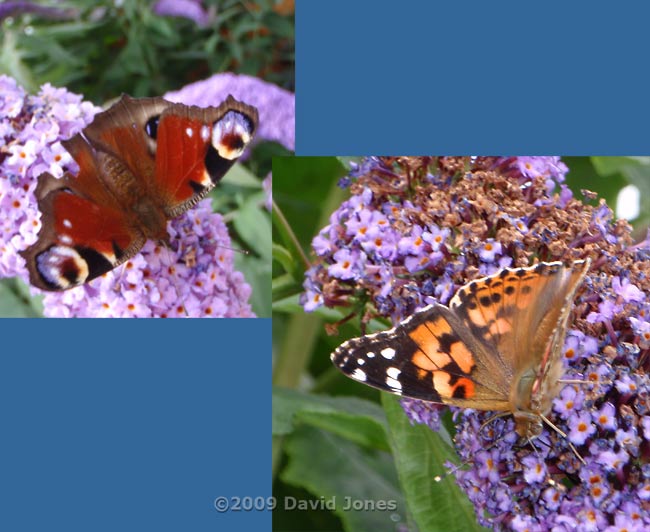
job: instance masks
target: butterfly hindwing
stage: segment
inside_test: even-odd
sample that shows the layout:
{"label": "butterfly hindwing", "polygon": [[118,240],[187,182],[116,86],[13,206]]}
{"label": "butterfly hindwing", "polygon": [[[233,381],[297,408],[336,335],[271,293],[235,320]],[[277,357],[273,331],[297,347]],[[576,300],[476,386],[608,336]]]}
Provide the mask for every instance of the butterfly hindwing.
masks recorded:
{"label": "butterfly hindwing", "polygon": [[42,215],[42,227],[36,243],[21,253],[27,264],[31,284],[45,290],[64,290],[89,281],[107,272],[139,251],[145,242],[144,235],[137,229],[116,200],[95,178],[99,165],[94,151],[80,135],[66,142],[66,149],[70,150],[79,165],[79,172],[76,177],[67,173],[59,180],[48,174],[41,175],[35,192]]}
{"label": "butterfly hindwing", "polygon": [[161,115],[156,132],[157,153],[156,158],[156,188],[161,193],[165,212],[171,217],[175,217],[195,204],[215,186],[241,155],[254,136],[257,127],[258,115],[255,108],[237,101],[230,96],[219,107],[203,108],[173,104]]}

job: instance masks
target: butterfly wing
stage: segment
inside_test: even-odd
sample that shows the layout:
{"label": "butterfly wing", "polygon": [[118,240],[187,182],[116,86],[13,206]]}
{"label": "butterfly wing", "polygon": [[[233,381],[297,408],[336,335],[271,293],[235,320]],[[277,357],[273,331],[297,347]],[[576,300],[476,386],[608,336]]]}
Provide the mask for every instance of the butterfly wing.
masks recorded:
{"label": "butterfly wing", "polygon": [[589,261],[577,261],[569,268],[560,263],[543,263],[527,268],[505,269],[494,275],[472,281],[458,290],[448,307],[434,305],[414,314],[394,329],[350,340],[339,347],[332,355],[333,363],[346,374],[354,379],[380,389],[413,398],[471,408],[520,413],[525,422],[546,412],[555,394],[551,389],[563,373],[560,355],[570,309],[576,292],[589,266]]}
{"label": "butterfly wing", "polygon": [[128,173],[137,177],[142,189],[129,190],[129,183],[118,183],[123,173],[119,168],[106,174],[107,184],[126,203],[143,196],[153,199],[168,218],[173,218],[190,208],[207,194],[227,172],[251,141],[257,128],[258,114],[256,108],[237,101],[230,96],[218,107],[202,108],[169,102],[161,98],[132,98],[124,94],[118,103],[96,116],[94,121],[83,132],[95,148],[110,155],[128,169]]}
{"label": "butterfly wing", "polygon": [[503,368],[493,367],[492,359],[482,343],[450,309],[441,305],[432,305],[416,313],[393,329],[349,340],[340,346],[331,356],[333,362],[343,373],[356,380],[385,391],[412,398],[470,408],[509,411],[508,384]]}
{"label": "butterfly wing", "polygon": [[258,117],[256,108],[240,103],[230,96],[218,107],[203,108],[174,104],[165,110],[159,121],[156,134],[157,143],[156,162],[156,189],[160,191],[163,208],[169,217],[174,217],[187,210],[205,196],[219,181],[243,153],[245,149],[252,140],[257,127]]}
{"label": "butterfly wing", "polygon": [[67,173],[59,180],[47,173],[41,175],[35,192],[42,215],[42,226],[36,242],[21,254],[26,261],[31,284],[45,290],[64,290],[84,283],[109,271],[135,254],[144,245],[145,239],[125,213],[111,193],[98,178],[102,159],[80,134],[63,143],[80,167],[77,177]]}
{"label": "butterfly wing", "polygon": [[590,265],[590,260],[575,262],[568,267],[559,262],[541,263],[527,268],[505,269],[496,275],[473,281],[459,290],[450,303],[450,307],[475,336],[488,346],[499,364],[511,369],[510,409],[515,415],[518,433],[529,436],[538,434],[541,429],[539,417],[550,410],[564,371],[561,354],[569,315],[577,289],[581,283]]}
{"label": "butterfly wing", "polygon": [[[108,109],[96,115],[92,123],[83,130],[83,134],[95,149],[111,155],[114,159],[122,161],[131,176],[139,176],[143,183],[152,183],[155,175],[156,145],[155,133],[158,121],[165,110],[174,104],[161,98],[133,98],[124,94],[120,100]],[[102,176],[108,186],[118,197],[123,189],[118,171]]]}

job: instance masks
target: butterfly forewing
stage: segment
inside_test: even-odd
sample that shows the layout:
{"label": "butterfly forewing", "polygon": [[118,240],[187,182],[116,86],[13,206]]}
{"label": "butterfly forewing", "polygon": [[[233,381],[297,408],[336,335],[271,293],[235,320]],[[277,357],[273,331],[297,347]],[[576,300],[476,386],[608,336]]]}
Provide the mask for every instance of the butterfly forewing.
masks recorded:
{"label": "butterfly forewing", "polygon": [[[150,125],[155,124],[164,110],[174,104],[161,98],[132,98],[127,95],[123,95],[120,100],[107,110],[96,115],[92,123],[85,128],[83,133],[97,149],[105,152],[122,161],[131,175],[141,176],[143,183],[149,183],[154,179],[156,151],[155,137],[151,135]],[[107,174],[102,176],[104,180],[116,174]],[[118,195],[121,189],[121,184],[116,187]]]}
{"label": "butterfly forewing", "polygon": [[480,377],[486,370],[474,351],[482,348],[479,343],[450,310],[442,305],[433,305],[413,315],[394,329],[350,340],[339,347],[332,355],[333,363],[344,373],[354,379],[374,387],[411,398],[472,408],[493,409],[495,405],[505,409],[507,405],[507,390],[480,384]]}

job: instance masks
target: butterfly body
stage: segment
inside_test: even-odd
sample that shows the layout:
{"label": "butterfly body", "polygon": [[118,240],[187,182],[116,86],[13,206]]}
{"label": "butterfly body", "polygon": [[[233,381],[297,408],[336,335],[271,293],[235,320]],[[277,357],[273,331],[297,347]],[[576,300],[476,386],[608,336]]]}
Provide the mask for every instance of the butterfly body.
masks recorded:
{"label": "butterfly body", "polygon": [[550,411],[564,372],[562,352],[568,319],[575,295],[590,265],[590,260],[575,262],[568,267],[559,262],[541,263],[527,268],[505,269],[493,275],[472,281],[460,288],[448,306],[433,304],[414,314],[392,329],[347,341],[332,353],[332,361],[342,372],[354,379],[385,391],[417,399],[467,408],[513,414],[518,434],[531,438],[540,434],[542,427],[542,417]]}
{"label": "butterfly body", "polygon": [[26,260],[31,284],[45,290],[63,290],[85,283],[107,272],[135,255],[148,239],[167,241],[167,221],[183,213],[204,198],[233,164],[253,138],[257,125],[257,110],[230,97],[218,107],[202,108],[172,103],[160,98],[133,99],[125,95],[111,108],[97,115],[92,123],[80,133],[62,143],[80,167],[77,174],[66,173],[60,180],[47,173],[41,175],[35,193],[42,216],[42,226],[36,242],[21,254]]}

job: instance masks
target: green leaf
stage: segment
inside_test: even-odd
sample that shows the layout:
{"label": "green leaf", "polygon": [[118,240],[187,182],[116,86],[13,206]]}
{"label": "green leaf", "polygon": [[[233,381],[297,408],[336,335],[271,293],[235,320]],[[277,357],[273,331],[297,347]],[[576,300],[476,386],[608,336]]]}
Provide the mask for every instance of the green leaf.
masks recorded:
{"label": "green leaf", "polygon": [[[305,426],[294,432],[287,440],[286,449],[289,463],[280,476],[284,482],[304,488],[319,498],[316,502],[322,505],[328,504],[340,519],[347,532],[395,531],[399,522],[406,523],[406,508],[403,497],[400,492],[394,467],[388,453],[379,452],[369,453],[350,442],[329,433]],[[364,508],[360,510],[351,509],[347,507],[351,502]]]}
{"label": "green leaf", "polygon": [[[636,226],[645,227],[647,224],[650,211],[650,157],[591,157],[592,162],[601,175],[607,176],[607,180],[615,176],[623,176],[625,182],[621,184],[616,192],[618,194],[620,188],[626,184],[631,184],[637,187],[640,193],[640,218],[634,221]],[[615,196],[610,202],[610,207],[614,207]]]}
{"label": "green leaf", "polygon": [[286,272],[291,275],[295,271],[296,267],[295,261],[292,256],[286,248],[278,244],[274,243],[272,245],[272,253],[273,259],[279,262],[283,267]]}
{"label": "green leaf", "polygon": [[254,249],[259,256],[270,264],[272,256],[271,245],[271,225],[268,213],[260,208],[260,200],[263,200],[263,192],[258,194],[253,194],[247,197],[244,203],[233,220],[233,224],[238,234],[251,249]]}
{"label": "green leaf", "polygon": [[335,433],[340,436],[363,446],[387,451],[390,449],[387,438],[387,425],[383,411],[377,404],[356,398],[346,397],[331,397],[312,395],[292,390],[275,387],[273,393],[273,436],[290,434],[301,422]]}
{"label": "green leaf", "polygon": [[397,397],[383,393],[382,402],[389,423],[391,443],[400,480],[410,513],[421,531],[456,531],[463,532],[483,529],[477,524],[474,508],[449,474],[440,481],[436,482],[435,477],[445,475],[446,471],[443,465],[445,461],[457,461],[456,454],[445,438],[424,425],[411,425],[401,406]]}
{"label": "green leaf", "polygon": [[[291,308],[295,310],[300,306],[297,302],[297,299],[304,289],[301,284],[295,280],[295,278],[289,274],[282,274],[284,275],[279,275],[273,278],[271,287],[272,301],[285,301],[290,297],[292,301],[296,300],[296,305],[292,305]],[[277,310],[275,306],[273,307]]]}
{"label": "green leaf", "polygon": [[251,286],[250,304],[257,317],[264,318],[271,318],[271,288],[268,281],[271,277],[271,266],[267,260],[255,257],[247,256],[237,253],[235,256],[235,268],[243,273],[246,280]]}
{"label": "green leaf", "polygon": [[29,287],[24,283],[15,278],[13,279],[0,279],[0,317],[41,317],[43,314],[42,297],[36,297],[32,298],[29,292]]}
{"label": "green leaf", "polygon": [[320,428],[325,429],[349,440],[364,446],[386,451],[390,449],[388,443],[386,418],[381,408],[377,404],[354,397],[329,397],[304,393],[284,388],[274,387],[273,392],[273,436],[280,436],[291,433],[298,423],[302,422]]}
{"label": "green leaf", "polygon": [[247,169],[244,165],[237,163],[226,173],[221,182],[223,184],[228,184],[242,187],[258,189],[262,188],[262,181]]}

